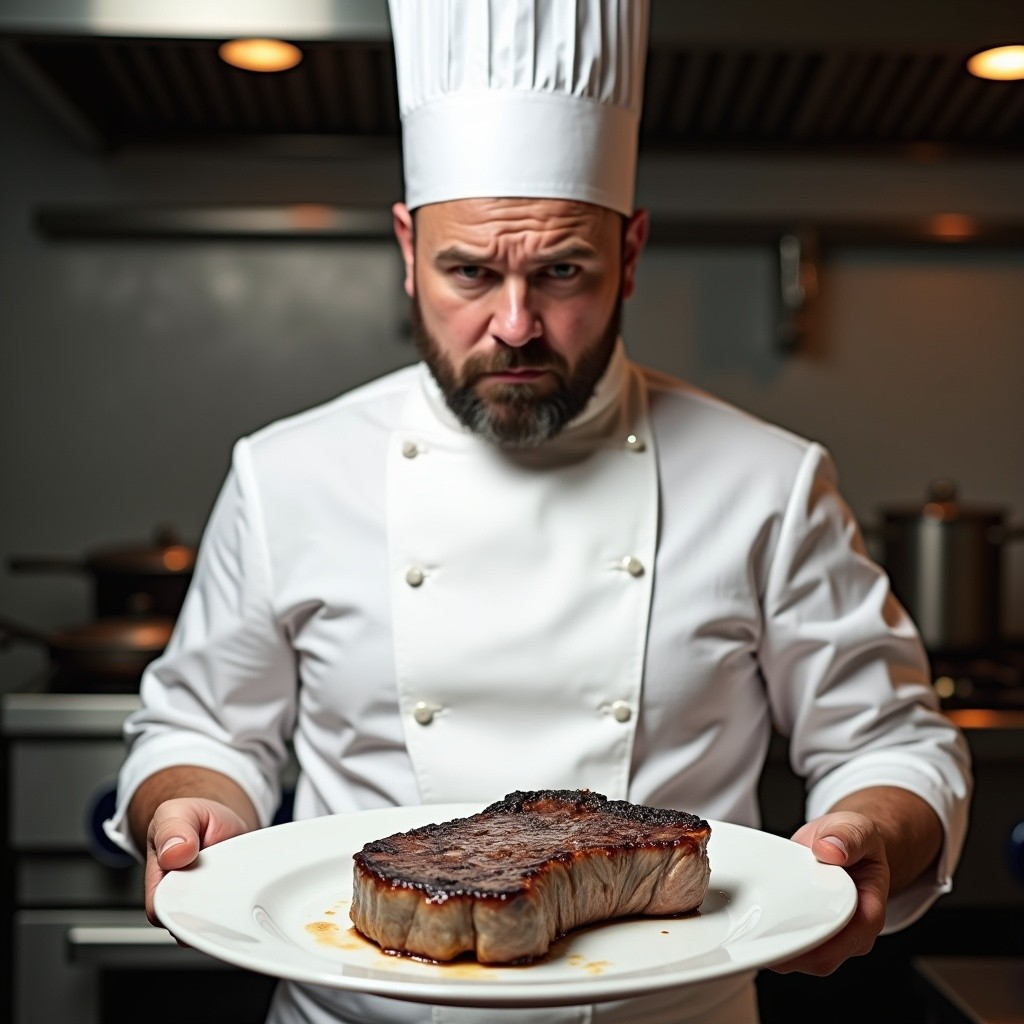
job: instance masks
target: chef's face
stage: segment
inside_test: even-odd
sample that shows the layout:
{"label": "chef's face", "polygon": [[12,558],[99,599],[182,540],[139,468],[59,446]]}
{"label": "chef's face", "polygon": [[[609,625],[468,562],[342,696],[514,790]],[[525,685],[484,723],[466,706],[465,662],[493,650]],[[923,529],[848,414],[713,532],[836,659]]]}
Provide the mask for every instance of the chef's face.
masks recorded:
{"label": "chef's face", "polygon": [[406,264],[405,289],[413,301],[413,325],[417,344],[452,409],[462,423],[484,438],[507,447],[530,447],[552,437],[584,408],[612,353],[619,330],[622,302],[633,292],[635,267],[647,235],[647,214],[640,210],[625,222],[620,214],[591,204],[564,200],[508,199],[471,199],[421,206],[414,219],[403,203],[393,207],[395,229]]}

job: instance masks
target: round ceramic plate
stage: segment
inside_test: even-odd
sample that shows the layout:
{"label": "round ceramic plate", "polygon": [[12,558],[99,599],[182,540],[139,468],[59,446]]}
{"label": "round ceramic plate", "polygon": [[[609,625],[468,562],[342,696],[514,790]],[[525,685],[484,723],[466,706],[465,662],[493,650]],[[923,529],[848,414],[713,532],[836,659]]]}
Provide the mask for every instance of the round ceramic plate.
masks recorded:
{"label": "round ceramic plate", "polygon": [[277,977],[418,1002],[472,1006],[552,1006],[620,999],[758,968],[814,948],[844,926],[854,912],[858,895],[846,871],[817,862],[807,848],[772,834],[713,820],[708,849],[712,877],[700,910],[678,917],[630,918],[584,927],[556,940],[546,957],[524,966],[488,966],[464,959],[441,965],[385,953],[354,931],[349,918],[353,854],[367,842],[432,822],[446,821],[479,812],[483,805],[451,804],[386,809],[311,819],[255,831],[203,850],[193,867],[168,874],[155,891],[155,909],[160,920],[178,940],[230,964]]}

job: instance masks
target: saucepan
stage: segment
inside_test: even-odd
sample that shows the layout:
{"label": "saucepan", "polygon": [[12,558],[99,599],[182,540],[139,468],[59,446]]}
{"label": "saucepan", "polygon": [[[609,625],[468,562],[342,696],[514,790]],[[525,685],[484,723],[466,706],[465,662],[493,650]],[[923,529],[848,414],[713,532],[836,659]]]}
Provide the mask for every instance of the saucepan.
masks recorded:
{"label": "saucepan", "polygon": [[93,578],[95,614],[100,617],[146,615],[175,617],[180,610],[193,572],[196,556],[195,548],[182,542],[172,527],[157,528],[152,542],[147,544],[129,544],[99,548],[80,558],[48,555],[11,557],[8,564],[12,572],[85,573]]}
{"label": "saucepan", "polygon": [[1024,537],[1024,525],[1009,525],[1005,508],[966,504],[959,500],[955,482],[944,479],[932,482],[924,504],[883,508],[881,524],[865,526],[865,535],[882,543],[881,561],[889,575],[894,592],[917,623],[926,647],[931,651],[955,653],[984,652],[1000,642],[1004,552],[1009,543]]}
{"label": "saucepan", "polygon": [[0,649],[12,642],[26,642],[45,648],[48,652],[54,677],[50,686],[65,692],[123,692],[135,690],[144,668],[165,649],[175,623],[173,618],[130,616],[101,618],[86,624],[51,631],[41,630],[0,615]]}

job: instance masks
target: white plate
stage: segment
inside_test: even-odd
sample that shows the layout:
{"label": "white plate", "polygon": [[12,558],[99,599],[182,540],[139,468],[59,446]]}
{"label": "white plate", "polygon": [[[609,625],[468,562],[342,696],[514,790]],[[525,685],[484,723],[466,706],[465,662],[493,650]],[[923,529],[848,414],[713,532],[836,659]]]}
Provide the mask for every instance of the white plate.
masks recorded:
{"label": "white plate", "polygon": [[376,810],[352,815],[334,815],[276,826],[240,836],[204,850],[192,867],[167,874],[155,892],[155,910],[162,923],[182,942],[233,965],[273,976],[412,1001],[467,1006],[552,1006],[617,999],[758,968],[814,947],[839,930],[851,918],[857,899],[853,881],[843,869],[818,863],[807,848],[774,835],[714,820],[708,850],[712,870],[708,891],[698,912],[678,917],[625,919],[582,928],[555,941],[547,957],[525,966],[488,967],[463,958],[445,966],[387,954],[352,930],[349,912],[352,884],[352,855],[369,841],[435,821],[445,821],[479,812],[483,804],[449,804]]}

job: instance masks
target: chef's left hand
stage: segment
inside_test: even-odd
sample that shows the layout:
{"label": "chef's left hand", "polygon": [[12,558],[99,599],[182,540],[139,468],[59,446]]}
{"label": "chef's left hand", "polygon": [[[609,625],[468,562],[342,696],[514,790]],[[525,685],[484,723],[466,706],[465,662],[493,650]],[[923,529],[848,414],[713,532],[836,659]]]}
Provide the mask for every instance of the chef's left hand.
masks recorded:
{"label": "chef's left hand", "polygon": [[890,870],[882,833],[868,817],[852,811],[837,811],[808,822],[794,833],[792,840],[810,848],[818,862],[843,866],[853,878],[858,894],[857,906],[851,919],[843,929],[819,946],[791,959],[770,965],[770,969],[780,973],[800,972],[817,976],[828,976],[849,958],[868,954],[884,924],[890,885]]}

